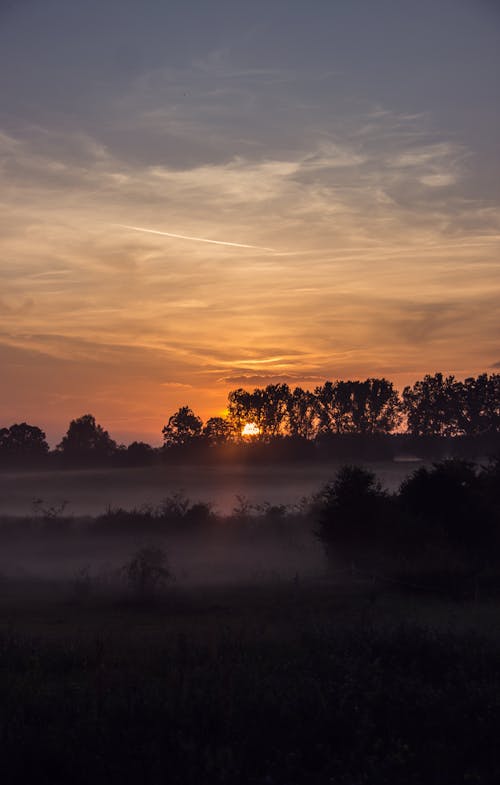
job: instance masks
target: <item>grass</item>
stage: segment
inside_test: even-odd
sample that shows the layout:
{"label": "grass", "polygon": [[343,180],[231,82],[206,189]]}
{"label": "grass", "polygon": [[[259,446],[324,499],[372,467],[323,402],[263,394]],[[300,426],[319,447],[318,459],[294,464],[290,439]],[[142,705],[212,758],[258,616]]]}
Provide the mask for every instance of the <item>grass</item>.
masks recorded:
{"label": "grass", "polygon": [[35,585],[11,584],[0,602],[0,713],[2,783],[193,783],[372,784],[497,783],[500,779],[500,638],[493,623],[498,617],[498,603],[456,603],[380,590],[375,598],[365,587],[321,582],[300,585],[212,587],[208,589],[173,590],[153,603],[135,603],[123,596],[105,595],[76,600],[68,587],[56,582]]}
{"label": "grass", "polygon": [[[219,517],[205,504],[190,504],[178,494],[163,500],[161,506],[129,510],[114,507],[95,519],[66,517],[50,508],[26,518],[4,517],[0,526],[1,565],[4,572],[0,595],[0,771],[3,783],[77,784],[282,785],[496,785],[500,780],[500,584],[498,537],[491,537],[489,548],[446,536],[449,505],[444,496],[444,520],[426,527],[419,516],[412,518],[394,497],[383,496],[383,518],[376,519],[377,505],[360,512],[357,491],[339,508],[337,491],[324,520],[333,526],[326,540],[328,559],[316,536],[319,509],[315,500],[309,510],[270,504],[251,508],[243,496],[231,516]],[[494,481],[480,486],[489,500],[492,526],[499,527]],[[478,520],[471,513],[466,532],[475,536]]]}

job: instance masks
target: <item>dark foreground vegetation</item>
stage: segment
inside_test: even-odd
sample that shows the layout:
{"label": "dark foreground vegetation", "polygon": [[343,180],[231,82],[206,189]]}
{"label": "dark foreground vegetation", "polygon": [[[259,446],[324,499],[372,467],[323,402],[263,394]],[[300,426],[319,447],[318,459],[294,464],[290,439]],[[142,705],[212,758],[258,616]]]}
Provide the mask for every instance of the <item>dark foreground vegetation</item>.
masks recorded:
{"label": "dark foreground vegetation", "polygon": [[[280,639],[262,630],[261,611],[257,604],[246,628],[205,606],[204,635],[179,621],[177,609],[162,609],[148,615],[111,611],[104,618],[108,632],[96,636],[68,635],[55,641],[46,631],[35,638],[5,632],[0,637],[0,675],[2,730],[2,782],[7,783],[181,783],[255,783],[283,785],[304,783],[441,785],[445,783],[498,783],[500,776],[498,733],[500,729],[500,641],[472,631],[464,632],[438,630],[413,623],[376,624],[372,616],[354,626],[338,620],[339,610],[334,608],[318,627],[296,612]],[[337,601],[343,611],[355,614],[357,602],[346,596]],[[118,625],[129,626],[128,634],[117,634]],[[276,607],[276,598],[270,593],[266,601]]]}
{"label": "dark foreground vegetation", "polygon": [[346,465],[313,497],[294,509],[266,504],[256,508],[240,497],[231,516],[217,516],[207,504],[193,504],[178,494],[157,507],[137,510],[110,509],[96,518],[71,518],[63,507],[49,507],[39,499],[31,517],[0,520],[0,540],[3,577],[0,598],[0,725],[2,782],[11,783],[240,783],[251,785],[365,785],[441,785],[445,783],[497,783],[500,779],[500,460],[481,466],[455,460],[417,469],[394,494],[384,491],[371,471]]}

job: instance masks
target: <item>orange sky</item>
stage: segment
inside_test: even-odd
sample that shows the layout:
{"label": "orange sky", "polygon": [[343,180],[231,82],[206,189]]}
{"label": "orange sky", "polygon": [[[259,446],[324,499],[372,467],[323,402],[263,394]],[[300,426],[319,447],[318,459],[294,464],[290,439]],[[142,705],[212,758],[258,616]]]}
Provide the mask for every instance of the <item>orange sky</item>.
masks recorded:
{"label": "orange sky", "polygon": [[[335,47],[326,47],[322,66],[312,62],[306,64],[273,62],[259,49],[259,68],[241,67],[236,47],[179,55],[175,63],[146,64],[120,74],[119,86],[83,70],[79,104],[62,80],[60,105],[47,108],[56,94],[48,92],[23,118],[13,102],[26,89],[19,85],[0,121],[0,294],[1,426],[24,420],[45,428],[52,442],[58,440],[72,418],[89,412],[119,440],[142,438],[158,444],[163,424],[178,406],[188,404],[204,418],[222,412],[229,389],[281,381],[312,388],[327,379],[385,375],[400,387],[438,369],[461,377],[498,368],[500,313],[500,219],[497,165],[479,131],[489,129],[489,83],[484,82],[484,118],[476,135],[468,131],[454,116],[453,52],[445,88],[437,97],[421,75],[429,94],[400,95],[374,83],[363,95],[371,64],[342,65],[344,78],[336,77]],[[10,48],[28,51],[26,27],[13,16]],[[478,58],[495,51],[485,25],[473,48]],[[56,52],[54,61],[60,69],[76,67],[70,57]],[[193,238],[186,239],[130,229],[134,226]],[[396,69],[379,49],[379,66]],[[450,47],[458,33],[451,25],[447,40]],[[416,46],[414,83],[420,68]]]}

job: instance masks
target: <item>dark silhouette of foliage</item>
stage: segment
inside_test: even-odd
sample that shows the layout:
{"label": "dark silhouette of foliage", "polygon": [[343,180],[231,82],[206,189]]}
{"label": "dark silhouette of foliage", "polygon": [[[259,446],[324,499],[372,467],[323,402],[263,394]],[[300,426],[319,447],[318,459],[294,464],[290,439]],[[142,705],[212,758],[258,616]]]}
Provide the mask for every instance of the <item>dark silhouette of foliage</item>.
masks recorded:
{"label": "dark silhouette of foliage", "polygon": [[65,461],[72,463],[97,463],[105,461],[113,455],[117,448],[116,442],[110,437],[109,433],[96,423],[94,416],[90,414],[86,414],[76,419],[71,421],[67,432],[57,448]]}
{"label": "dark silhouette of foliage", "polygon": [[215,602],[210,594],[203,606],[205,636],[200,639],[199,616],[148,612],[147,627],[131,614],[126,637],[123,633],[62,639],[37,633],[35,647],[32,637],[5,632],[0,639],[2,657],[1,682],[4,714],[10,719],[2,746],[2,772],[5,783],[106,783],[110,785],[160,782],[257,785],[318,784],[431,785],[467,782],[493,785],[500,780],[498,737],[500,693],[500,648],[494,636],[444,631],[411,625],[379,625],[359,627],[336,623],[318,624],[317,615],[301,615],[278,602],[269,636],[262,631],[260,598],[242,639],[241,609],[233,605],[223,625],[209,604]]}
{"label": "dark silhouette of foliage", "polygon": [[339,470],[333,480],[324,487],[317,498],[318,516],[318,524],[317,535],[324,544],[328,552],[337,545],[354,543],[359,546],[363,542],[373,542],[377,538],[380,524],[388,515],[390,499],[373,472],[358,466],[346,465]]}
{"label": "dark silhouette of foliage", "polygon": [[129,445],[120,457],[122,464],[130,466],[138,466],[149,465],[154,461],[155,455],[154,449],[147,443],[140,441],[134,441]]}
{"label": "dark silhouette of foliage", "polygon": [[31,464],[36,463],[43,459],[47,456],[49,449],[45,434],[40,428],[24,423],[15,424],[7,428],[0,429],[0,462],[7,464]]}
{"label": "dark silhouette of foliage", "polygon": [[460,383],[455,380],[454,376],[443,377],[442,373],[437,373],[433,376],[426,375],[423,380],[418,381],[411,387],[405,387],[402,394],[403,410],[407,418],[407,428],[410,433],[420,436],[456,436],[460,431],[460,427],[462,407],[462,389]]}
{"label": "dark silhouette of foliage", "polygon": [[316,388],[315,392],[319,405],[320,429],[322,433],[358,433],[362,434],[391,433],[401,422],[399,397],[391,382],[385,379],[370,378],[364,381],[347,381],[327,382],[322,386]]}
{"label": "dark silhouette of foliage", "polygon": [[171,574],[168,568],[166,554],[161,548],[154,546],[149,546],[140,549],[133,557],[123,568],[129,587],[138,599],[150,599],[162,589],[171,578]]}
{"label": "dark silhouette of foliage", "polygon": [[297,387],[289,395],[287,401],[287,406],[288,428],[290,436],[310,440],[316,436],[318,425],[318,401],[316,396],[311,392]]}
{"label": "dark silhouette of foliage", "polygon": [[222,417],[211,417],[206,422],[202,434],[208,444],[218,446],[225,444],[234,438],[234,428],[228,420]]}
{"label": "dark silhouette of foliage", "polygon": [[475,378],[469,376],[460,386],[460,408],[458,421],[459,431],[467,435],[476,436],[500,430],[500,374],[494,374],[490,376],[484,373]]}
{"label": "dark silhouette of foliage", "polygon": [[259,416],[256,422],[261,430],[262,434],[265,439],[271,439],[280,435],[285,431],[288,412],[288,404],[291,394],[288,384],[271,384],[259,391],[255,390],[253,395],[257,394],[260,399],[259,412]]}
{"label": "dark silhouette of foliage", "polygon": [[165,447],[185,447],[196,442],[201,435],[203,424],[201,419],[187,406],[183,406],[169,418],[168,423],[162,431]]}
{"label": "dark silhouette of foliage", "polygon": [[247,423],[254,423],[260,430],[259,438],[263,440],[269,440],[285,432],[288,409],[288,402],[290,394],[290,390],[287,384],[272,384],[264,388],[257,388],[251,393],[240,388],[229,393],[228,400],[228,418],[237,434],[241,437],[242,430]]}
{"label": "dark silhouette of foliage", "polygon": [[242,388],[237,389],[229,392],[228,397],[228,419],[232,426],[235,434],[236,439],[240,439],[244,427],[247,422],[254,422],[256,417],[255,409],[253,401],[252,394]]}
{"label": "dark silhouette of foliage", "polygon": [[[199,463],[216,460],[222,462],[271,462],[305,460],[323,461],[390,460],[401,454],[415,455],[427,460],[457,457],[478,459],[495,453],[500,447],[500,374],[483,374],[460,381],[436,372],[404,388],[401,398],[391,382],[384,378],[328,381],[311,391],[297,387],[292,391],[286,383],[271,384],[251,391],[239,388],[228,393],[228,413],[226,417],[210,417],[205,423],[187,406],[182,406],[169,419],[162,431],[165,449],[158,451],[143,442],[134,442],[127,448],[117,445],[90,413],[71,421],[68,431],[54,452],[50,454],[43,430],[23,423],[0,429],[0,467],[46,464],[132,466],[149,465],[160,459],[165,462],[178,460],[180,455]],[[246,424],[257,426],[253,435],[243,433]]]}
{"label": "dark silhouette of foliage", "polygon": [[315,395],[318,401],[319,423],[319,430],[321,434],[330,433],[345,433],[348,429],[350,411],[348,405],[348,396],[344,394],[345,386],[345,382],[336,382],[326,381],[322,386],[318,386],[315,390]]}
{"label": "dark silhouette of foliage", "polygon": [[432,464],[432,467],[421,467],[402,483],[399,494],[400,502],[403,508],[418,518],[423,527],[430,525],[438,528],[437,535],[441,531],[451,545],[473,549],[481,549],[491,543],[492,529],[492,520],[486,505],[482,487],[483,479],[474,464],[466,460],[451,459]]}

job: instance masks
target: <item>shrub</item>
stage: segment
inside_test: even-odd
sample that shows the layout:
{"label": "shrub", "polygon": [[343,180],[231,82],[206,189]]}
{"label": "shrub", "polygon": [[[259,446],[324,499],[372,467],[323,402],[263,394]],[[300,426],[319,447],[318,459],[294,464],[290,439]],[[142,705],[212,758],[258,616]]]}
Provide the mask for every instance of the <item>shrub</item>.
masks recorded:
{"label": "shrub", "polygon": [[153,546],[142,547],[123,568],[129,587],[133,593],[138,598],[149,598],[157,594],[168,582],[172,577],[168,566],[166,554],[161,548]]}
{"label": "shrub", "polygon": [[358,544],[362,541],[366,542],[378,537],[381,523],[388,522],[391,497],[382,488],[374,473],[362,467],[347,465],[340,468],[333,480],[324,487],[316,499],[316,505],[319,527],[316,533],[319,538],[327,547],[331,544]]}

